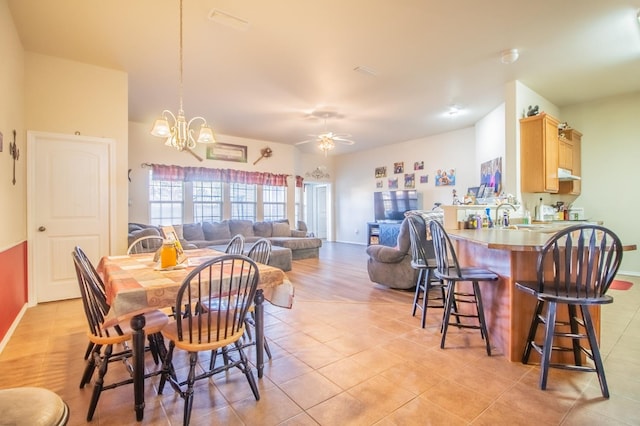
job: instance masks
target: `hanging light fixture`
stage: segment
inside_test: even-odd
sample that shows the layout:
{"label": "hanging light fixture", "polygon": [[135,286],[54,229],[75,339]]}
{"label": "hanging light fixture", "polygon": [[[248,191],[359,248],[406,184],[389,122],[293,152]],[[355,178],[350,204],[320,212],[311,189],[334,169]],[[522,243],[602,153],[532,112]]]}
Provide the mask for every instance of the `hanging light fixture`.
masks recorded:
{"label": "hanging light fixture", "polygon": [[[173,147],[180,151],[186,150],[190,152],[196,145],[196,141],[199,143],[216,143],[214,133],[203,117],[198,116],[187,121],[183,109],[183,4],[182,0],[180,0],[179,55],[179,107],[177,116],[168,110],[164,110],[161,116],[156,120],[150,133],[157,137],[166,138],[165,145]],[[198,134],[197,139],[194,139],[195,130],[191,126],[198,121],[202,121]],[[173,122],[170,124],[169,119]]]}
{"label": "hanging light fixture", "polygon": [[318,142],[318,146],[324,153],[326,158],[328,151],[329,151],[335,148],[335,143],[333,139],[330,134],[324,134],[319,136]]}

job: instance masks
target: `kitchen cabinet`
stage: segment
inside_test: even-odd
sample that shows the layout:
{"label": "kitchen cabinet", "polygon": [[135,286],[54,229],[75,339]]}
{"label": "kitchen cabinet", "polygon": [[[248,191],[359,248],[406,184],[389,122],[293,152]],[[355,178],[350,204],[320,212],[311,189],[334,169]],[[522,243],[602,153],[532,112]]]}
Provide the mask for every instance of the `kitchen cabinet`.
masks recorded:
{"label": "kitchen cabinet", "polygon": [[560,135],[559,140],[559,168],[570,170],[574,169],[573,168],[573,142],[565,137]]}
{"label": "kitchen cabinet", "polygon": [[528,193],[557,193],[559,189],[558,171],[559,163],[559,143],[558,128],[559,120],[545,113],[520,119],[521,178],[521,191]]}
{"label": "kitchen cabinet", "polygon": [[[578,131],[574,129],[566,129],[562,131],[564,138],[570,146],[571,152],[565,155],[570,155],[570,163],[566,163],[571,167],[564,167],[572,171],[572,175],[581,176],[581,140],[582,134]],[[581,191],[581,180],[574,180],[572,181],[559,181],[559,194],[580,195]]]}

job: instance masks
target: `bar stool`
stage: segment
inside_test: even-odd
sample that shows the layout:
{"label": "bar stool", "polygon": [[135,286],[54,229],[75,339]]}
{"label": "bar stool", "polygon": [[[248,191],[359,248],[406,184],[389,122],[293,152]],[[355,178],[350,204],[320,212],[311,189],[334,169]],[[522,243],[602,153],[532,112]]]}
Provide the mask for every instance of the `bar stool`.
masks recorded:
{"label": "bar stool", "polygon": [[[537,301],[522,359],[523,364],[527,364],[532,349],[537,351],[541,356],[539,385],[542,390],[546,389],[549,367],[597,373],[602,393],[605,398],[610,398],[595,329],[589,309],[591,305],[609,304],[613,302],[613,297],[605,294],[614,279],[622,259],[622,243],[616,234],[606,228],[596,225],[581,224],[567,228],[557,233],[547,242],[538,256],[537,267],[537,280],[529,282],[516,282],[516,288],[536,297]],[[573,352],[573,364],[556,362],[550,362],[553,351]],[[568,320],[562,321],[557,318],[557,304],[566,305],[569,313]],[[544,325],[544,336],[541,343],[536,343],[535,339],[537,330],[540,325]],[[583,363],[583,355],[590,360],[589,364]],[[580,343],[586,339],[589,345],[585,347]],[[543,315],[545,305],[547,309]]]}
{"label": "bar stool", "polygon": [[[445,310],[443,317],[441,345],[443,350],[449,325],[464,328],[479,329],[482,337],[485,341],[487,355],[491,355],[490,341],[486,324],[479,285],[479,281],[498,281],[498,275],[490,270],[472,267],[460,267],[453,245],[442,224],[437,221],[431,221],[429,225],[433,242],[437,267],[435,273],[436,277],[443,280],[447,283]],[[458,289],[458,283],[468,281],[472,283],[471,290]],[[475,312],[463,311],[459,310],[460,304],[475,306]],[[477,325],[461,321],[461,318],[475,318],[479,321]],[[455,322],[450,322],[453,315]]]}
{"label": "bar stool", "polygon": [[[421,309],[421,327],[425,328],[427,308],[444,308],[445,294],[444,290],[445,284],[435,276],[436,263],[432,241],[426,238],[426,224],[422,216],[416,215],[412,215],[407,217],[409,224],[412,257],[411,264],[412,268],[418,270],[418,275],[414,297],[412,311],[412,316],[415,316],[416,310]],[[437,302],[429,304],[430,300],[429,293],[434,289],[439,289],[441,294],[430,299]]]}

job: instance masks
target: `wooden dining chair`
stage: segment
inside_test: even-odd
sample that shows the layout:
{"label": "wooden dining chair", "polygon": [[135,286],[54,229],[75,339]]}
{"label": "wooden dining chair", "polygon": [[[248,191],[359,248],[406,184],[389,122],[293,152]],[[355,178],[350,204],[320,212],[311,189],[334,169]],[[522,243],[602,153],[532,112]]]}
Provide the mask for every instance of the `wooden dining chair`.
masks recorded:
{"label": "wooden dining chair", "polygon": [[127,250],[127,254],[152,253],[157,251],[162,245],[164,241],[163,237],[155,235],[147,235],[137,239],[131,243]]}
{"label": "wooden dining chair", "polygon": [[[109,308],[104,292],[101,288],[84,256],[80,255],[81,249],[76,248],[72,253],[76,273],[88,327],[87,335],[93,346],[80,383],[80,389],[84,387],[91,379],[95,370],[98,369],[98,377],[94,383],[93,391],[87,415],[87,421],[91,421],[95,412],[101,393],[106,390],[112,389],[127,384],[134,383],[132,378],[104,385],[109,363],[116,361],[123,361],[127,363],[128,359],[132,357],[132,351],[126,344],[132,337],[132,331],[128,320],[107,326],[105,322]],[[144,331],[149,336],[159,333],[168,322],[168,317],[159,310],[145,314],[146,325]],[[160,355],[164,357],[165,352],[164,345],[159,349]],[[162,369],[149,374],[145,377],[161,373]],[[114,346],[120,345],[120,350],[114,353]],[[132,367],[127,364],[130,371]]]}
{"label": "wooden dining chair", "polygon": [[[446,282],[446,299],[442,327],[441,348],[444,349],[449,326],[471,329],[479,329],[481,336],[485,341],[487,355],[492,355],[488,330],[485,318],[479,282],[484,281],[495,282],[499,279],[497,274],[485,269],[467,266],[463,267],[459,264],[455,249],[442,224],[438,221],[432,220],[429,225],[434,246],[437,267],[435,273],[436,277]],[[470,282],[471,286],[464,288],[459,285],[463,282]],[[471,322],[474,318],[478,323]],[[464,306],[470,309],[460,309]]]}
{"label": "wooden dining chair", "polygon": [[229,242],[225,248],[225,254],[243,254],[244,250],[244,244],[245,242],[243,234],[236,234]]}
{"label": "wooden dining chair", "polygon": [[[265,238],[261,238],[253,244],[247,255],[251,259],[258,263],[264,264],[268,264],[271,255],[272,247],[271,241]],[[255,316],[254,305],[251,303],[248,314],[245,319],[246,323],[246,335],[253,345],[254,344],[251,329],[255,329]],[[264,336],[264,349],[269,359],[272,359],[272,355],[266,336]]]}
{"label": "wooden dining chair", "polygon": [[[259,280],[259,271],[255,262],[244,255],[223,255],[204,262],[189,273],[185,278],[177,293],[175,305],[176,317],[163,330],[163,334],[170,341],[168,351],[163,364],[163,372],[159,385],[158,394],[162,394],[166,381],[184,400],[183,425],[189,425],[194,391],[208,391],[207,386],[194,388],[195,382],[233,368],[238,368],[244,373],[256,400],[260,398],[258,387],[249,362],[240,342],[245,331],[245,319],[248,309],[255,297]],[[234,351],[227,351],[223,365],[198,373],[198,354],[203,351],[217,351],[230,345],[234,346]],[[172,364],[175,348],[189,352],[189,371],[185,380],[178,379]],[[183,309],[191,303],[199,304],[205,300],[209,302],[209,308],[192,315],[184,315]],[[213,306],[211,301],[216,301],[217,306]]]}
{"label": "wooden dining chair", "polygon": [[[537,279],[533,281],[516,281],[516,288],[536,297],[537,302],[522,358],[524,364],[528,364],[532,348],[541,355],[539,387],[546,390],[549,367],[586,372],[597,372],[602,394],[606,399],[610,396],[598,344],[598,339],[589,308],[592,306],[613,303],[613,298],[606,294],[619,268],[622,258],[623,250],[621,241],[616,234],[603,226],[587,224],[580,224],[565,229],[555,234],[544,246],[538,256],[537,265]],[[550,362],[553,352],[573,352],[573,363],[563,362]],[[557,305],[566,305],[568,310],[568,320],[558,320]],[[544,329],[541,343],[536,342],[537,329],[542,325]],[[584,355],[588,359],[588,363],[583,362]],[[582,346],[585,339],[589,346]]]}
{"label": "wooden dining chair", "polygon": [[272,246],[271,241],[265,238],[261,238],[256,241],[248,251],[247,256],[256,262],[266,265],[269,261],[271,256]]}

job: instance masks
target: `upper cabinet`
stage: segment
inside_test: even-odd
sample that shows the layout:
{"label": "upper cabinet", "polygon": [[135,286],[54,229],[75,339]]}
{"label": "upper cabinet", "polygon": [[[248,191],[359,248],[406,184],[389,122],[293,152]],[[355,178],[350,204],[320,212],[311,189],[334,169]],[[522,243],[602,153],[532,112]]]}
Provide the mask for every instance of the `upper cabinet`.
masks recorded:
{"label": "upper cabinet", "polygon": [[574,176],[580,176],[581,133],[573,129],[558,130],[559,120],[545,113],[520,119],[521,179],[521,191],[527,193],[556,193],[576,195],[580,194],[580,180],[560,181],[558,174],[558,168],[566,169]]}
{"label": "upper cabinet", "polygon": [[[561,132],[560,141],[564,140],[567,144],[568,150],[565,155],[568,157],[566,160],[564,168],[570,170],[572,175],[581,176],[581,140],[582,134],[578,131],[574,129],[566,129]],[[581,189],[581,180],[572,180],[570,181],[559,181],[559,193],[561,194],[580,195]],[[560,167],[564,167],[561,164]]]}
{"label": "upper cabinet", "polygon": [[536,193],[544,192],[557,193],[559,189],[558,173],[559,161],[559,144],[558,127],[559,121],[546,113],[520,119],[521,179],[521,192]]}

